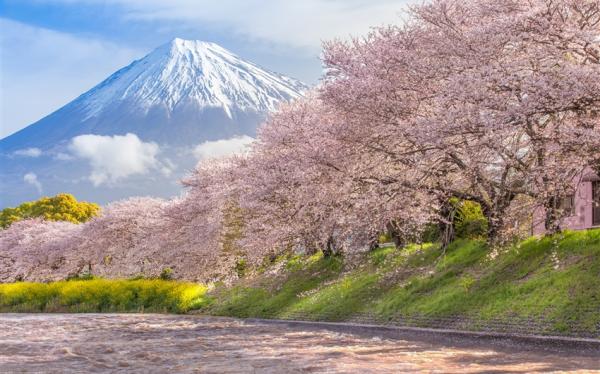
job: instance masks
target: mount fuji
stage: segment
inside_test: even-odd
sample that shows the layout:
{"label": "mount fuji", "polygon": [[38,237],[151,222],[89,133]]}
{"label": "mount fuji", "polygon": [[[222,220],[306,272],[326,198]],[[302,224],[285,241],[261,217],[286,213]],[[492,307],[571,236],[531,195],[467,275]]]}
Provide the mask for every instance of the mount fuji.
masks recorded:
{"label": "mount fuji", "polygon": [[299,81],[264,69],[213,43],[177,38],[114,73],[95,87],[46,117],[0,141],[1,180],[0,184],[1,206],[13,205],[38,196],[70,191],[79,197],[104,203],[133,195],[169,196],[178,192],[177,178],[193,166],[199,157],[210,156],[211,145],[233,146],[247,143],[255,134],[258,125],[281,103],[300,97],[308,87]]}

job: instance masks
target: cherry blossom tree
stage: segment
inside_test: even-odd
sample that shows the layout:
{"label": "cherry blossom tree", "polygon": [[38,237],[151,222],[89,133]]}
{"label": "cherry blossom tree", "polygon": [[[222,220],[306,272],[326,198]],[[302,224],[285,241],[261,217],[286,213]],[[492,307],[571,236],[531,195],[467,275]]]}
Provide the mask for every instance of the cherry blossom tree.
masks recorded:
{"label": "cherry blossom tree", "polygon": [[[239,180],[249,187],[243,196],[242,206],[255,213],[248,222],[249,233],[267,229],[278,242],[298,243],[308,249],[320,248],[329,253],[347,248],[363,248],[369,245],[391,220],[405,225],[396,225],[399,229],[419,227],[422,222],[420,218],[426,215],[421,192],[413,189],[401,188],[386,189],[386,184],[372,177],[377,170],[380,178],[409,178],[409,170],[396,171],[397,175],[379,160],[366,158],[367,154],[355,147],[350,147],[340,138],[352,136],[345,131],[351,129],[343,123],[334,108],[324,105],[319,98],[310,96],[284,108],[270,119],[261,129],[246,168],[239,168],[246,172]],[[370,178],[365,178],[364,168],[371,170]],[[266,235],[256,235],[260,238]]]}
{"label": "cherry blossom tree", "polygon": [[418,174],[419,188],[426,189],[439,196],[441,208],[452,196],[481,203],[488,220],[490,240],[497,237],[511,203],[518,194],[530,194],[540,203],[572,186],[572,180],[598,152],[598,123],[597,108],[599,96],[598,51],[598,1],[564,1],[494,2],[485,0],[465,2],[439,0],[413,8],[413,17],[405,26],[381,28],[364,38],[347,43],[333,42],[326,45],[325,59],[328,69],[328,82],[322,88],[324,100],[345,112],[348,125],[364,128],[363,134],[355,139],[372,152],[387,154],[392,162],[410,165]]}
{"label": "cherry blossom tree", "polygon": [[[164,241],[160,236],[164,222],[164,209],[170,204],[165,200],[153,198],[132,198],[110,204],[105,208],[103,214],[87,223],[82,228],[82,241],[79,247],[83,252],[89,254],[90,271],[102,275],[108,270],[115,276],[131,276],[137,273],[144,274],[158,274],[162,269],[158,260],[164,248]],[[115,263],[121,265],[114,268]]]}
{"label": "cherry blossom tree", "polygon": [[18,280],[34,280],[43,281],[63,279],[70,275],[77,274],[86,264],[75,250],[79,239],[82,226],[73,223],[61,221],[47,221],[37,218],[14,222],[8,229],[0,230],[0,282],[8,282]]}
{"label": "cherry blossom tree", "polygon": [[19,279],[45,280],[89,271],[99,275],[126,277],[141,273],[155,277],[168,266],[178,278],[210,280],[225,279],[242,259],[258,263],[268,256],[291,250],[311,253],[320,250],[326,255],[372,248],[379,232],[392,232],[398,245],[417,239],[425,224],[438,222],[444,246],[451,241],[456,198],[479,203],[488,222],[488,239],[496,243],[508,223],[539,206],[546,210],[545,225],[550,232],[561,230],[562,198],[574,191],[585,168],[600,168],[600,0],[504,0],[435,0],[415,7],[401,26],[379,27],[360,39],[326,42],[323,54],[326,72],[322,85],[301,99],[283,106],[267,120],[247,154],[203,161],[182,181],[187,193],[175,199],[134,198],[108,205],[101,215],[81,225],[35,220],[19,221],[0,233],[0,281]]}

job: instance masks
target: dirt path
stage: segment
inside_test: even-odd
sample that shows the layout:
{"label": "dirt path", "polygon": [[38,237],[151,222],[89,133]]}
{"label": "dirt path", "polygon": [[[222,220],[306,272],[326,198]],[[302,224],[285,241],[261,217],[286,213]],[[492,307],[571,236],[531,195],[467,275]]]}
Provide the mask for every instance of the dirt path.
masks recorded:
{"label": "dirt path", "polygon": [[471,339],[408,335],[404,336],[375,335],[363,329],[341,331],[323,326],[295,325],[192,316],[139,314],[4,314],[0,315],[0,372],[32,372],[53,373],[76,372],[122,372],[145,373],[181,372],[198,373],[390,373],[413,372],[463,373],[540,372],[600,372],[600,352],[581,350],[570,347],[544,347],[522,344]]}

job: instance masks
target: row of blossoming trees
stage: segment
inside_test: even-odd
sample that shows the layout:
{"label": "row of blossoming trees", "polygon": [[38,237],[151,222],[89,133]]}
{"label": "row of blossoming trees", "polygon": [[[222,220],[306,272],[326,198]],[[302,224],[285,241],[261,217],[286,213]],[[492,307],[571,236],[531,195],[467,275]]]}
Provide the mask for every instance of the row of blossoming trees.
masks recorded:
{"label": "row of blossoming trees", "polygon": [[374,29],[368,36],[347,42],[335,41],[324,44],[323,59],[326,69],[322,84],[303,98],[281,108],[261,127],[256,141],[246,155],[202,162],[183,183],[189,188],[185,196],[171,201],[143,198],[131,199],[108,206],[102,216],[82,225],[57,222],[21,221],[0,233],[0,279],[61,277],[88,268],[101,275],[129,276],[137,272],[156,274],[165,266],[173,267],[180,277],[206,279],[231,270],[237,257],[257,262],[269,255],[288,250],[335,252],[358,250],[372,246],[380,232],[389,232],[398,242],[416,240],[425,225],[439,225],[444,243],[452,239],[453,198],[479,203],[488,224],[487,239],[493,242],[506,235],[518,215],[540,206],[546,209],[545,225],[550,232],[558,230],[562,212],[558,202],[575,188],[574,182],[586,166],[600,169],[600,0],[438,0],[413,8],[401,25]]}

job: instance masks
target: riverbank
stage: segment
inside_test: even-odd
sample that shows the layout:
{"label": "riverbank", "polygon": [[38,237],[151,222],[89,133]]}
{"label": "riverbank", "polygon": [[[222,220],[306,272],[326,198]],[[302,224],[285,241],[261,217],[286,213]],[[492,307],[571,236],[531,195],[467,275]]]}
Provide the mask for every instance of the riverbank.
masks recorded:
{"label": "riverbank", "polygon": [[125,312],[196,313],[219,316],[289,320],[346,322],[374,325],[415,327],[510,334],[561,336],[600,339],[600,230],[569,232],[553,238],[531,238],[503,249],[491,250],[480,240],[459,240],[452,244],[443,257],[435,244],[411,245],[401,249],[387,247],[352,257],[337,256],[325,258],[320,254],[309,256],[288,255],[277,258],[230,285],[216,284],[209,290],[200,284],[154,279],[124,280],[91,279],[47,283],[17,283],[0,285],[0,312]]}
{"label": "riverbank", "polygon": [[358,259],[327,258],[317,255],[307,258],[296,256],[278,259],[257,276],[243,279],[233,286],[214,288],[200,311],[207,314],[245,318],[265,318],[322,321],[346,321],[369,324],[425,327],[461,330],[600,338],[600,230],[567,232],[556,238],[531,238],[509,247],[492,251],[481,241],[460,240],[452,244],[443,257],[435,244],[413,245],[406,248],[381,248]]}

